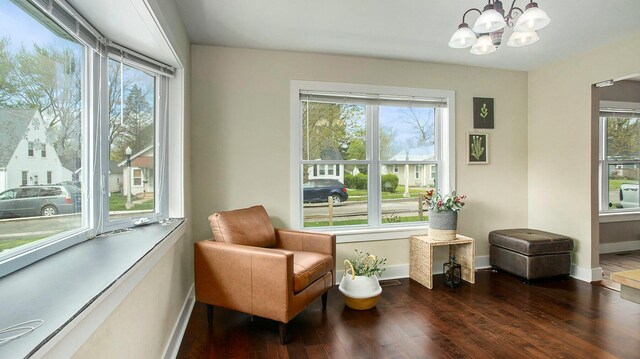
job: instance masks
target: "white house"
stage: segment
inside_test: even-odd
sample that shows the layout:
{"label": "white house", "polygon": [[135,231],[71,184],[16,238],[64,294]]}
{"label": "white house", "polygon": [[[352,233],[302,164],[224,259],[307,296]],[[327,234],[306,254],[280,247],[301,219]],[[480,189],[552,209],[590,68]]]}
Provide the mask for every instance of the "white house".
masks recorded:
{"label": "white house", "polygon": [[33,109],[12,109],[0,108],[0,191],[25,185],[50,184],[72,180],[72,172],[63,167],[55,149],[47,140],[47,129],[38,111]]}
{"label": "white house", "polygon": [[[399,179],[399,184],[404,185],[408,184],[409,187],[435,187],[435,182],[437,178],[436,165],[416,165],[412,164],[408,165],[402,164],[397,165],[381,165],[381,172],[382,175],[391,173],[397,175]],[[434,145],[424,145],[398,152],[389,159],[391,161],[424,161],[434,157]]]}
{"label": "white house", "polygon": [[153,144],[136,153],[131,155],[131,167],[127,169],[127,161],[125,160],[119,163],[116,167],[123,168],[123,186],[122,188],[124,196],[128,194],[130,189],[132,195],[145,194],[154,194],[154,149]]}
{"label": "white house", "polygon": [[308,179],[315,179],[319,178],[324,179],[334,179],[344,183],[344,165],[332,164],[316,164],[308,167],[307,171]]}

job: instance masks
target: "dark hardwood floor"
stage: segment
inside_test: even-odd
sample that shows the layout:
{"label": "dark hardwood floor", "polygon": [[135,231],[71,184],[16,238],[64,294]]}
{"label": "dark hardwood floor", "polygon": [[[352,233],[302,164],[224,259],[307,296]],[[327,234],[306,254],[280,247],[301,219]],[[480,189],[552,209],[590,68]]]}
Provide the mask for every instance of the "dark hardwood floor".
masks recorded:
{"label": "dark hardwood floor", "polygon": [[277,323],[245,314],[217,308],[214,315],[214,329],[208,331],[205,305],[196,302],[177,358],[544,358],[640,358],[640,305],[620,299],[619,293],[606,288],[571,279],[538,282],[530,285],[523,284],[518,278],[505,273],[478,271],[475,285],[466,284],[453,290],[442,286],[441,278],[436,278],[434,289],[430,290],[409,279],[400,279],[400,285],[384,287],[382,296],[376,308],[366,311],[355,311],[345,307],[337,287],[331,288],[327,311],[322,313],[320,298],[289,323],[289,343],[285,346],[279,344]]}
{"label": "dark hardwood floor", "polygon": [[620,291],[620,284],[610,280],[610,276],[613,272],[637,269],[640,269],[640,251],[632,251],[628,252],[616,253],[600,254],[600,265],[603,270],[603,274],[602,285],[618,291]]}

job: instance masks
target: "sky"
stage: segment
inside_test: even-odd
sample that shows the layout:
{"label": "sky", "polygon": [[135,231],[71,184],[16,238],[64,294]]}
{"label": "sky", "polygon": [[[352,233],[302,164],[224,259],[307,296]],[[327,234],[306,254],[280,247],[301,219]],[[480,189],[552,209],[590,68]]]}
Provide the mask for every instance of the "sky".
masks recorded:
{"label": "sky", "polygon": [[[381,106],[379,115],[380,121],[380,126],[384,129],[388,130],[392,128],[395,130],[394,143],[395,147],[402,147],[407,143],[414,143],[418,138],[418,131],[409,123],[401,119],[408,117],[405,114],[410,113],[408,107],[401,107]],[[422,123],[429,121],[433,124],[434,118],[434,108],[412,108]]]}
{"label": "sky", "polygon": [[0,37],[7,37],[11,40],[9,48],[11,52],[17,52],[23,44],[28,50],[35,43],[42,45],[68,46],[74,43],[59,37],[24,12],[9,0],[0,0]]}

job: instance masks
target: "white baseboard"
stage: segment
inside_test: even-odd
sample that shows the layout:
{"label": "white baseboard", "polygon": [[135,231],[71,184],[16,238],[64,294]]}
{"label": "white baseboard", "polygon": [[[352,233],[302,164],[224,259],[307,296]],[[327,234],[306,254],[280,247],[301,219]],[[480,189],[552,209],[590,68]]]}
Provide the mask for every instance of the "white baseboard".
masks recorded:
{"label": "white baseboard", "polygon": [[[409,278],[409,263],[403,264],[386,266],[386,270],[385,271],[380,278],[380,280],[396,279],[401,278]],[[485,269],[490,267],[489,260],[489,256],[477,256],[475,259],[475,269]],[[433,266],[433,274],[442,274],[442,267],[445,261],[436,261]],[[344,275],[344,270],[336,270],[336,284],[340,284],[341,279]]]}
{"label": "white baseboard", "polygon": [[165,348],[163,358],[166,359],[172,359],[176,358],[188,323],[195,303],[195,288],[193,283],[184,302],[181,313],[173,328],[171,337]]}
{"label": "white baseboard", "polygon": [[613,253],[640,250],[640,240],[636,241],[630,241],[610,243],[601,243],[599,247],[600,249],[600,254]]}
{"label": "white baseboard", "polygon": [[579,280],[589,283],[602,280],[602,274],[603,270],[599,267],[593,268],[589,268],[578,266],[572,263],[571,272],[571,276]]}

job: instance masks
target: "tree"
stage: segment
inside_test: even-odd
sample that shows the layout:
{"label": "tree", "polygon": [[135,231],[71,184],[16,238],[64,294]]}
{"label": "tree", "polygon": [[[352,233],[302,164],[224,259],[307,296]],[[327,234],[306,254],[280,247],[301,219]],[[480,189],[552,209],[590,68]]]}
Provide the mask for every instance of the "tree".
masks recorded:
{"label": "tree", "polygon": [[124,105],[123,122],[120,130],[120,134],[114,142],[111,148],[111,158],[115,160],[123,160],[126,147],[132,148],[132,153],[136,153],[153,144],[154,136],[153,108],[140,86],[134,84],[127,95]]}
{"label": "tree", "polygon": [[8,48],[10,42],[9,38],[4,37],[0,39],[0,107],[9,107],[12,99],[16,92],[15,85],[12,80],[13,60]]}
{"label": "tree", "polygon": [[418,111],[410,106],[401,114],[401,121],[413,127],[417,132],[417,140],[420,145],[435,144],[435,114],[433,109],[426,109],[426,111]]}
{"label": "tree", "polygon": [[616,159],[623,159],[638,158],[640,155],[640,122],[634,118],[607,118],[607,155]]}
{"label": "tree", "polygon": [[341,151],[342,146],[347,145],[346,140],[346,125],[342,117],[342,109],[339,104],[312,102],[304,102],[303,113],[303,124],[302,128],[303,142],[303,158],[311,160],[320,159],[329,159]]}
{"label": "tree", "polygon": [[10,84],[4,88],[11,92],[10,99],[3,105],[18,108],[37,109],[45,122],[47,129],[49,140],[55,148],[62,163],[66,168],[74,170],[80,167],[77,160],[80,156],[81,120],[81,80],[80,55],[70,47],[60,49],[48,48],[34,44],[32,50],[27,50],[24,46],[11,57],[6,49],[7,42],[3,40],[5,52],[0,58],[11,58],[9,64],[10,70],[1,76],[9,79]]}

